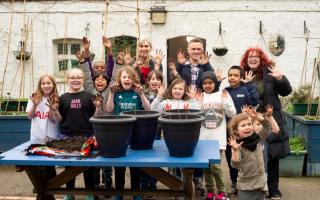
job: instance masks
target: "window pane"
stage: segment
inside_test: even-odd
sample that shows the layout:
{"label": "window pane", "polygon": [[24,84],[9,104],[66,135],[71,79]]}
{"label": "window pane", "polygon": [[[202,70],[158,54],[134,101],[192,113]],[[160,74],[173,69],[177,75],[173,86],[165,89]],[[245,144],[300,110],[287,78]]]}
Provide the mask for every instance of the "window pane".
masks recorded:
{"label": "window pane", "polygon": [[79,68],[79,61],[77,60],[71,59],[71,68]]}
{"label": "window pane", "polygon": [[71,54],[74,55],[80,50],[80,44],[71,44]]}
{"label": "window pane", "polygon": [[60,71],[67,70],[68,68],[68,60],[60,60],[59,62],[58,60],[59,70]]}
{"label": "window pane", "polygon": [[59,43],[61,44],[58,44],[58,55],[61,54],[68,54],[68,51],[67,44],[62,45],[64,44],[63,43]]}

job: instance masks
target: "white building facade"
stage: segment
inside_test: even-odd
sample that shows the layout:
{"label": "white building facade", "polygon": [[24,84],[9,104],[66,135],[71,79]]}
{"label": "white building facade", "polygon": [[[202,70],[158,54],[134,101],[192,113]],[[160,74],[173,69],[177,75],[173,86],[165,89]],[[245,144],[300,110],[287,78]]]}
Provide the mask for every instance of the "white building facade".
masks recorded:
{"label": "white building facade", "polygon": [[[200,37],[206,39],[206,50],[211,53],[219,34],[219,22],[222,22],[222,34],[225,44],[229,50],[225,56],[220,57],[213,55],[210,60],[211,64],[222,69],[225,76],[229,67],[233,65],[239,65],[241,57],[247,48],[260,45],[264,49],[270,38],[276,34],[282,35],[285,40],[285,49],[280,56],[271,56],[281,71],[287,76],[294,87],[299,86],[305,57],[306,43],[304,36],[304,21],[310,31],[309,38],[307,60],[307,76],[306,80],[310,82],[315,58],[318,57],[320,42],[320,2],[315,0],[304,1],[276,0],[272,1],[256,0],[247,1],[243,0],[205,0],[181,1],[165,0],[161,1],[141,0],[139,6],[140,10],[139,19],[141,38],[149,38],[153,44],[153,53],[157,49],[168,50],[168,39],[187,35]],[[59,69],[59,51],[62,51],[61,41],[67,42],[68,53],[64,58],[69,61],[69,69],[72,65],[72,60],[75,59],[73,48],[80,44],[82,37],[86,35],[91,41],[91,48],[95,53],[97,59],[101,58],[103,53],[101,38],[105,34],[104,25],[107,24],[106,34],[109,38],[124,35],[138,37],[137,18],[137,1],[133,0],[123,1],[111,0],[108,7],[107,17],[105,17],[106,9],[106,1],[27,1],[25,5],[22,0],[12,4],[6,1],[0,3],[0,60],[1,84],[3,84],[3,94],[10,92],[10,97],[28,97],[36,88],[38,78],[45,73],[54,75],[59,83],[60,94],[67,90],[64,85],[64,72]],[[21,39],[21,29],[24,23],[28,23],[30,28],[28,38],[29,48],[32,53],[32,57],[21,65],[12,53]],[[153,6],[164,6],[166,11],[166,19],[164,24],[153,24],[150,11]],[[263,42],[259,29],[260,20],[262,24]],[[167,55],[163,61],[165,74],[166,68]],[[22,91],[18,89],[22,85]]]}

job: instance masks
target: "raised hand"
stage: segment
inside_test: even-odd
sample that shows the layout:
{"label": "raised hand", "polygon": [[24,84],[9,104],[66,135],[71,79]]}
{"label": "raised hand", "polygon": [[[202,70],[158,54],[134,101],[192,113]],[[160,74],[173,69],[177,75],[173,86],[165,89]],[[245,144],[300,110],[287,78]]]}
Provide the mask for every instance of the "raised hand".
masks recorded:
{"label": "raised hand", "polygon": [[189,92],[186,92],[186,94],[190,97],[188,98],[192,99],[196,98],[197,89],[193,87],[189,86]]}
{"label": "raised hand", "polygon": [[195,97],[198,102],[202,102],[203,100],[203,94],[201,89],[198,89],[196,93],[196,96]]}
{"label": "raised hand", "polygon": [[46,104],[52,111],[57,111],[59,107],[59,100],[58,96],[54,95],[53,95],[49,97]]}
{"label": "raised hand", "polygon": [[112,48],[112,45],[109,39],[105,36],[103,36],[102,39],[103,44],[105,48],[110,49]]}
{"label": "raised hand", "polygon": [[130,66],[132,62],[132,60],[129,49],[127,48],[125,49],[124,62],[125,66]]}
{"label": "raised hand", "polygon": [[208,63],[210,58],[212,54],[208,54],[208,52],[207,52],[203,54],[202,54],[200,62],[200,64],[203,64],[201,65]]}
{"label": "raised hand", "polygon": [[115,83],[110,86],[110,91],[111,93],[115,93],[115,92],[120,90],[120,87],[118,83]]}
{"label": "raised hand", "polygon": [[266,113],[265,113],[267,117],[269,117],[273,116],[273,106],[269,104],[266,106]]}
{"label": "raised hand", "polygon": [[93,98],[93,102],[96,108],[100,108],[102,106],[103,102],[103,98],[101,93],[97,93]]}
{"label": "raised hand", "polygon": [[30,97],[30,98],[32,101],[34,105],[35,106],[36,106],[41,102],[41,98],[40,97],[37,93],[38,92],[35,92],[33,93],[32,94]]}
{"label": "raised hand", "polygon": [[245,72],[245,79],[241,79],[240,81],[244,83],[246,83],[250,82],[254,79],[255,75],[253,75],[253,71],[251,69],[249,72]]}
{"label": "raised hand", "polygon": [[229,94],[228,93],[224,88],[221,93],[221,97],[223,101],[228,99],[229,98]]}
{"label": "raised hand", "polygon": [[161,84],[157,86],[159,87],[157,89],[158,93],[158,96],[162,98],[163,98],[166,91],[165,87],[163,87],[165,86]]}
{"label": "raised hand", "polygon": [[137,92],[140,96],[143,92],[143,87],[140,85],[135,83],[133,84],[134,88],[135,92]]}
{"label": "raised hand", "polygon": [[168,69],[169,67],[170,71],[174,72],[172,71],[176,71],[176,66],[174,62],[169,62],[168,65]]}
{"label": "raised hand", "polygon": [[227,77],[223,77],[222,74],[222,70],[218,68],[214,71],[214,73],[217,79],[217,81],[221,82],[222,81]]}
{"label": "raised hand", "polygon": [[84,54],[84,58],[89,58],[90,56],[90,49],[89,51],[90,47],[90,40],[89,40],[85,37],[83,37],[82,42],[83,47],[84,51],[83,56]]}
{"label": "raised hand", "polygon": [[84,51],[80,52],[81,51],[77,51],[75,55],[79,62],[84,62],[85,57],[84,56]]}
{"label": "raised hand", "polygon": [[164,58],[164,55],[161,49],[156,49],[156,56],[154,57],[155,63],[156,64],[160,66],[161,63],[163,58]]}
{"label": "raised hand", "polygon": [[228,139],[228,145],[230,145],[233,150],[238,151],[243,143],[244,142],[237,143],[236,139],[232,136],[231,135]]}
{"label": "raised hand", "polygon": [[185,64],[186,60],[187,62],[184,51],[180,48],[177,53],[177,60],[179,64]]}
{"label": "raised hand", "polygon": [[138,57],[138,59],[136,61],[136,66],[140,66],[144,64],[145,62],[146,64],[147,59],[147,55],[142,55],[141,53]]}
{"label": "raised hand", "polygon": [[274,63],[273,65],[272,65],[269,67],[268,68],[270,72],[268,74],[277,80],[281,80],[282,79],[282,75],[280,71],[279,71],[275,65]]}

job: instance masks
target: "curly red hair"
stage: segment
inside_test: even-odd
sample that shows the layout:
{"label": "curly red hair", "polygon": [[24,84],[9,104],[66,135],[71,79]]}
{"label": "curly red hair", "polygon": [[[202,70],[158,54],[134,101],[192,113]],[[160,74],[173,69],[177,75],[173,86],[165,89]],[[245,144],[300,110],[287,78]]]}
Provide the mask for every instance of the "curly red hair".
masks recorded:
{"label": "curly red hair", "polygon": [[260,64],[256,72],[256,76],[258,79],[262,79],[263,73],[263,68],[266,67],[270,66],[273,62],[267,56],[263,51],[261,48],[255,47],[249,47],[245,52],[241,60],[240,65],[244,70],[245,72],[250,71],[250,67],[248,65],[248,59],[250,52],[255,52],[259,55],[260,59]]}

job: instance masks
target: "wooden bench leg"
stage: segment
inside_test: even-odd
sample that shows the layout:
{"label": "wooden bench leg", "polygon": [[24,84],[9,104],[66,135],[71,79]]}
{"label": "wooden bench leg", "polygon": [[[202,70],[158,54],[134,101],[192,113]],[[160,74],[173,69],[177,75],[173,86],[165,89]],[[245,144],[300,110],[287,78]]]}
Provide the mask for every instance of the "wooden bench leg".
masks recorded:
{"label": "wooden bench leg", "polygon": [[185,200],[195,200],[195,191],[192,179],[193,175],[193,171],[194,171],[193,169],[185,168],[183,170],[184,177],[185,191]]}

